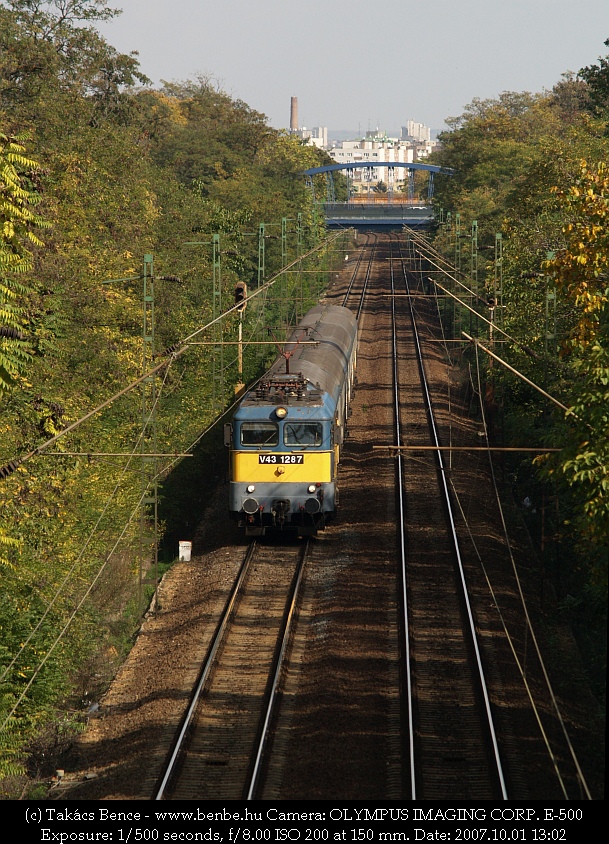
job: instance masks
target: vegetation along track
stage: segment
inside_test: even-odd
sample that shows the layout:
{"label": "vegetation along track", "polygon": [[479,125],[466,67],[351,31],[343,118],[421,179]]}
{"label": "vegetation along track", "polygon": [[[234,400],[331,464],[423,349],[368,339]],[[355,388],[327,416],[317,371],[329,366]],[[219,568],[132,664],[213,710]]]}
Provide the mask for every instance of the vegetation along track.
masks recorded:
{"label": "vegetation along track", "polygon": [[249,547],[205,660],[196,688],[156,794],[156,799],[237,799],[254,797],[268,746],[274,704],[285,657],[297,595],[309,543],[290,545],[263,545],[253,541]]}

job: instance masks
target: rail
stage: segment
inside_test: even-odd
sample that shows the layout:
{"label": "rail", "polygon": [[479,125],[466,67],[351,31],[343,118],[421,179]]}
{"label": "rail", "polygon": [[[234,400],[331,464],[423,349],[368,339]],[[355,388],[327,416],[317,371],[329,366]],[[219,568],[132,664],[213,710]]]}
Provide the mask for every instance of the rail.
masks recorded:
{"label": "rail", "polygon": [[[210,765],[218,767],[217,760],[228,754],[221,742],[239,729],[248,740],[239,742],[242,757],[227,774],[226,792],[235,791],[233,798],[253,799],[260,788],[262,773],[272,747],[271,728],[276,717],[281,677],[289,649],[290,638],[293,634],[296,609],[308,548],[308,541],[296,547],[296,563],[292,570],[293,548],[271,547],[269,556],[281,559],[284,574],[290,572],[287,596],[281,581],[268,586],[276,607],[283,606],[276,636],[274,626],[265,637],[248,637],[256,651],[243,656],[248,666],[255,665],[259,678],[247,670],[243,679],[234,655],[243,649],[236,645],[230,646],[231,636],[239,641],[238,630],[247,631],[256,623],[256,599],[248,603],[248,582],[262,562],[267,549],[254,540],[249,546],[217,624],[189,703],[176,734],[176,738],[154,796],[154,800],[171,799],[186,793],[189,799],[204,799],[208,796],[199,792],[205,778],[199,775],[199,766]],[[221,718],[210,699],[212,688],[224,683],[252,701],[248,712],[238,712],[235,717],[240,724],[231,728],[228,719],[219,734],[198,739],[198,732],[205,732],[200,725],[210,710],[212,720]],[[251,588],[252,595],[260,595],[260,584]],[[241,684],[254,684],[245,691],[239,692]],[[267,619],[261,619],[262,629],[267,627]],[[188,762],[189,772],[184,773]]]}

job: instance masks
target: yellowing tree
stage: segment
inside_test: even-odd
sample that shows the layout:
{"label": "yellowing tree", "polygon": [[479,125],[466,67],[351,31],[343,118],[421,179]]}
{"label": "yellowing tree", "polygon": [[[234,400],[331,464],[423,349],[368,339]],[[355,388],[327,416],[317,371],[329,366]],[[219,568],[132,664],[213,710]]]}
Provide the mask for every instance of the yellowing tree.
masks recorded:
{"label": "yellowing tree", "polygon": [[546,264],[555,277],[558,289],[576,307],[577,321],[569,341],[570,348],[584,350],[597,338],[606,317],[605,311],[609,294],[609,169],[603,161],[591,167],[582,160],[580,178],[566,190],[554,189],[560,199],[567,222],[563,229],[567,242],[566,248]]}
{"label": "yellowing tree", "polygon": [[0,133],[0,395],[10,387],[29,359],[27,347],[21,332],[25,309],[23,303],[29,292],[29,288],[15,277],[32,270],[32,255],[27,245],[42,246],[42,242],[33,231],[37,227],[45,227],[49,225],[33,210],[39,201],[39,195],[27,186],[25,175],[39,168],[37,163],[24,155],[25,149],[20,138],[12,138]]}
{"label": "yellowing tree", "polygon": [[566,222],[563,228],[566,246],[544,265],[555,280],[558,292],[572,307],[574,322],[564,350],[575,370],[574,391],[572,406],[575,424],[574,435],[564,451],[559,470],[570,486],[576,488],[584,512],[580,529],[584,536],[600,548],[609,548],[609,168],[602,162],[592,166],[582,160],[579,178],[566,190],[555,190],[561,204]]}

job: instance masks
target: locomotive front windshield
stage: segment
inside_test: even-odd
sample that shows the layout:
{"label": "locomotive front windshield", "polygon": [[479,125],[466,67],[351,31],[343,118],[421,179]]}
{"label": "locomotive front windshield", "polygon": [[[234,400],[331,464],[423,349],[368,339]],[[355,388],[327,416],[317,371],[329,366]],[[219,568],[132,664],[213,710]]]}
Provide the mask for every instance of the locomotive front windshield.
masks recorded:
{"label": "locomotive front windshield", "polygon": [[322,444],[323,434],[322,425],[319,423],[306,422],[308,423],[286,423],[284,426],[284,444],[288,446],[319,446]]}
{"label": "locomotive front windshield", "polygon": [[279,440],[278,426],[274,423],[268,422],[243,422],[241,425],[241,444],[245,446],[276,446]]}

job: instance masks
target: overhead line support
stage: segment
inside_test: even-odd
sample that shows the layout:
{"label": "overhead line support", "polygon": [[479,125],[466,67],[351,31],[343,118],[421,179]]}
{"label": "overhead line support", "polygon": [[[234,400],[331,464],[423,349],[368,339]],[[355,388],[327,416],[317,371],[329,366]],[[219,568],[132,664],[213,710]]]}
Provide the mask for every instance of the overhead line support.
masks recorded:
{"label": "overhead line support", "polygon": [[[158,450],[157,443],[157,421],[156,406],[157,402],[156,373],[152,373],[142,381],[141,462],[141,497],[139,543],[139,572],[140,606],[143,598],[143,586],[147,584],[154,585],[155,593],[158,583],[158,495],[157,462],[155,455]],[[155,358],[155,312],[154,263],[152,254],[145,254],[143,260],[143,332],[142,373],[145,374]],[[153,545],[153,578],[145,576],[149,563],[147,547]],[[152,522],[152,542],[147,541],[148,526]]]}
{"label": "overhead line support", "polygon": [[462,333],[464,337],[473,344],[481,349],[492,358],[501,364],[507,369],[517,376],[522,380],[560,408],[567,413],[572,413],[571,409],[556,399],[536,384],[489,349],[484,346],[480,341],[463,331]]}

